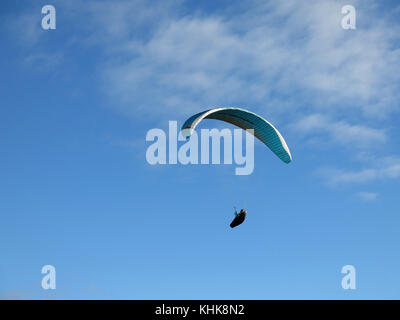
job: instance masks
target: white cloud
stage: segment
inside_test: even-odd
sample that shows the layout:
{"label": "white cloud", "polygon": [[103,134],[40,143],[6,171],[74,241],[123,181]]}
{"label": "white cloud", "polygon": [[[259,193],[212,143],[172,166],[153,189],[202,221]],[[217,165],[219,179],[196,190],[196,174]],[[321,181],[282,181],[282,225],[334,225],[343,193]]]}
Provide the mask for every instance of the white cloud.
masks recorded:
{"label": "white cloud", "polygon": [[[367,15],[369,23],[354,31],[342,30],[341,23],[341,1],[313,1],[301,2],[290,0],[284,2],[268,1],[257,1],[230,6],[230,10],[219,10],[217,14],[185,14],[178,2],[166,7],[158,3],[150,10],[142,1],[95,4],[88,6],[94,33],[91,37],[108,52],[112,52],[103,67],[104,89],[113,97],[115,106],[131,114],[145,111],[157,115],[176,113],[190,113],[206,107],[217,105],[229,105],[242,106],[276,115],[291,112],[290,120],[282,116],[280,121],[291,121],[295,115],[306,109],[335,115],[338,110],[349,110],[348,117],[358,121],[363,115],[383,118],[398,108],[399,94],[397,90],[400,78],[400,52],[392,45],[397,33],[397,27],[386,25],[379,12],[372,11],[370,1],[356,2],[359,15]],[[362,130],[355,135],[370,134],[355,125],[344,130]]]}
{"label": "white cloud", "polygon": [[378,194],[373,192],[359,192],[355,195],[361,199],[365,201],[373,201],[377,200],[378,196]]}
{"label": "white cloud", "polygon": [[44,35],[43,29],[41,27],[41,12],[39,7],[37,13],[31,11],[23,13],[15,12],[5,17],[1,24],[8,34],[11,35],[16,42],[24,46],[33,46],[37,44]]}
{"label": "white cloud", "polygon": [[[400,73],[399,24],[391,12],[384,14],[375,1],[352,1],[357,10],[357,30],[345,30],[341,28],[341,8],[347,1],[301,1],[293,0],[240,2],[214,12],[192,10],[182,1],[148,3],[141,0],[121,1],[86,2],[84,7],[78,1],[58,2],[55,6],[62,8],[70,26],[79,33],[79,40],[73,44],[98,47],[97,68],[102,80],[104,93],[112,99],[110,105],[134,117],[150,115],[157,119],[182,117],[216,105],[245,107],[260,113],[280,126],[286,125],[305,135],[303,139],[323,137],[326,144],[338,144],[356,146],[355,158],[375,146],[381,146],[390,140],[387,124],[393,114],[399,111],[400,93]],[[329,183],[337,184],[399,178],[400,167],[399,163],[368,163],[358,170],[324,169],[319,170]],[[25,29],[33,44],[40,42],[37,34]],[[20,26],[34,23],[28,15],[18,20]],[[30,60],[40,57],[32,51]]]}
{"label": "white cloud", "polygon": [[[213,106],[239,106],[248,108],[279,121],[277,125],[287,124],[306,139],[324,139],[324,144],[348,146],[356,150],[350,154],[356,159],[361,153],[383,145],[390,140],[386,126],[388,117],[399,110],[400,52],[396,45],[399,38],[399,26],[390,15],[382,16],[382,12],[373,1],[355,1],[358,18],[357,30],[342,30],[341,25],[343,1],[255,1],[230,6],[229,10],[205,14],[201,12],[187,14],[177,1],[167,8],[158,3],[152,13],[141,1],[130,3],[123,1],[112,11],[108,12],[109,3],[88,8],[95,12],[96,40],[109,54],[102,68],[105,92],[111,96],[115,107],[130,115],[147,114],[159,117],[177,118]],[[378,163],[369,163],[359,170],[325,169],[318,170],[329,184],[363,183],[384,179],[395,179],[399,177],[399,163]],[[131,21],[130,17],[135,11],[140,20]]]}
{"label": "white cloud", "polygon": [[353,149],[358,149],[368,147],[372,145],[386,143],[387,137],[384,129],[377,129],[361,125],[352,125],[342,120],[338,121],[333,120],[327,116],[320,114],[313,114],[302,118],[296,123],[291,126],[295,131],[309,135],[315,136],[317,134],[320,136],[325,133],[328,137],[324,139],[324,143],[333,142],[338,143]]}
{"label": "white cloud", "polygon": [[400,179],[400,162],[386,163],[382,160],[380,164],[379,161],[376,167],[371,167],[353,171],[337,169],[329,168],[321,168],[316,171],[317,174],[325,179],[326,182],[331,185],[338,185],[360,183],[364,183],[387,179]]}
{"label": "white cloud", "polygon": [[[383,17],[373,1],[354,1],[355,5],[360,18],[357,30],[342,30],[341,25],[343,1],[298,1],[294,0],[278,1],[254,1],[232,4],[227,8],[213,12],[193,11],[182,1],[155,1],[151,6],[144,0],[88,2],[83,6],[74,1],[54,3],[73,31],[73,38],[79,32],[80,43],[84,46],[93,45],[98,47],[100,56],[98,68],[102,76],[104,92],[112,97],[112,105],[126,113],[147,112],[157,116],[192,112],[215,105],[231,105],[247,107],[273,117],[280,117],[281,122],[292,122],[299,114],[327,113],[336,118],[339,111],[345,123],[353,123],[352,127],[345,127],[344,130],[361,130],[354,135],[370,134],[357,127],[357,121],[362,121],[363,117],[384,118],[399,108],[400,50],[393,45],[399,37],[399,24],[393,24],[387,16]],[[15,30],[22,35],[28,33],[32,43],[38,42],[41,34],[39,18],[30,13],[16,20]]]}
{"label": "white cloud", "polygon": [[369,168],[370,169],[365,169],[358,171],[347,171],[338,169],[328,168],[320,168],[315,172],[320,176],[324,178],[328,184],[333,185],[348,183],[358,183],[371,181],[377,179],[377,170]]}
{"label": "white cloud", "polygon": [[56,67],[59,67],[64,60],[64,55],[60,52],[51,53],[53,52],[46,53],[42,52],[37,52],[39,53],[28,54],[23,60],[25,64],[31,66],[31,67],[36,66],[42,71],[48,70],[50,71],[54,71]]}

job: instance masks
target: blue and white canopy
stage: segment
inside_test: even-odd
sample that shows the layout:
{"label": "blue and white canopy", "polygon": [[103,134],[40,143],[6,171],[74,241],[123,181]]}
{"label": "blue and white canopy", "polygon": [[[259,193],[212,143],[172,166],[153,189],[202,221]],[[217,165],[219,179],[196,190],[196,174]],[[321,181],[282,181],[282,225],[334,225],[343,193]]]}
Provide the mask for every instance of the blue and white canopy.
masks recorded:
{"label": "blue and white canopy", "polygon": [[262,142],[283,161],[287,163],[291,162],[292,158],[290,151],[284,139],[277,129],[270,123],[255,113],[240,108],[223,107],[219,108],[215,108],[201,112],[192,116],[186,120],[182,127],[181,132],[183,136],[187,138],[190,137],[193,131],[200,122],[204,119],[215,119],[227,122],[237,126],[245,130],[250,129],[254,129],[254,136],[258,138]]}

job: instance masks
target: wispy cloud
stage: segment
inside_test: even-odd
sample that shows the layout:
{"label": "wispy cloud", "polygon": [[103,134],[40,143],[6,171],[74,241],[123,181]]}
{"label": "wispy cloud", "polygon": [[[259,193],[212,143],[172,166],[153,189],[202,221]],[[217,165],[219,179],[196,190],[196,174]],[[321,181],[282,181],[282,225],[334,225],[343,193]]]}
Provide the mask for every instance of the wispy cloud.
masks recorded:
{"label": "wispy cloud", "polygon": [[374,201],[378,199],[378,194],[373,192],[359,192],[355,195],[357,195],[357,197],[365,201]]}
{"label": "wispy cloud", "polygon": [[327,116],[320,114],[313,114],[302,118],[291,127],[298,132],[307,135],[314,136],[316,135],[320,136],[326,134],[328,137],[322,136],[324,139],[324,143],[331,142],[339,143],[352,149],[361,149],[373,145],[385,143],[387,139],[385,129],[377,129],[361,125],[352,125],[342,120],[338,121],[333,120]]}
{"label": "wispy cloud", "polygon": [[4,18],[1,25],[8,34],[12,36],[17,43],[26,47],[31,47],[37,45],[42,37],[43,37],[43,33],[41,27],[41,16],[40,7],[38,7],[38,12],[13,12]]}
{"label": "wispy cloud", "polygon": [[[363,25],[355,30],[342,30],[341,25],[343,1],[251,1],[234,4],[214,12],[204,12],[200,9],[188,10],[187,4],[181,1],[155,1],[151,6],[144,0],[88,2],[83,7],[75,1],[55,3],[71,28],[80,34],[80,44],[84,46],[93,45],[97,47],[102,58],[97,69],[101,74],[104,92],[113,98],[112,106],[130,114],[143,111],[156,116],[174,113],[189,113],[213,105],[231,105],[247,107],[274,117],[280,116],[280,121],[292,123],[300,115],[318,113],[329,113],[338,123],[337,112],[344,118],[342,123],[353,123],[351,127],[344,127],[346,131],[359,130],[355,135],[369,135],[354,121],[361,121],[363,117],[384,118],[399,108],[400,94],[397,89],[400,83],[400,50],[393,44],[399,40],[399,25],[391,23],[390,16],[384,19],[373,1],[355,1],[357,12],[360,16],[368,16],[368,21],[359,19]],[[16,22],[15,31],[36,44],[41,34],[38,17],[31,15],[22,15]],[[78,24],[72,21],[85,21]]]}
{"label": "wispy cloud", "polygon": [[[104,71],[104,78],[110,93],[124,104],[128,101],[136,101],[125,106],[126,111],[145,111],[162,115],[165,110],[179,112],[191,112],[205,106],[220,104],[229,105],[244,105],[260,110],[265,108],[270,113],[279,113],[282,105],[293,112],[303,109],[306,103],[308,108],[333,114],[338,110],[359,110],[364,116],[384,117],[398,107],[399,94],[397,89],[400,77],[399,51],[392,46],[396,31],[381,23],[372,23],[355,31],[345,31],[340,26],[342,15],[340,1],[313,1],[303,2],[293,1],[261,3],[256,1],[252,5],[242,6],[240,13],[224,12],[206,16],[200,14],[181,16],[177,15],[165,16],[148,37],[135,37],[134,27],[127,25],[122,37],[119,32],[120,43],[114,42],[113,49],[118,48],[125,59],[112,61]],[[367,11],[371,22],[377,13],[370,11],[368,1],[358,5],[359,12]],[[117,24],[125,20],[116,11],[112,16]],[[113,25],[107,15],[105,25]],[[149,13],[149,19],[156,18]]]}
{"label": "wispy cloud", "polygon": [[[296,134],[305,139],[317,137],[332,146],[339,144],[354,147],[357,151],[354,157],[377,146],[389,145],[391,131],[386,128],[391,115],[400,110],[400,51],[398,47],[400,25],[391,12],[383,13],[376,2],[368,0],[351,2],[357,8],[358,24],[356,31],[341,29],[341,8],[347,1],[298,1],[294,0],[278,1],[257,0],[237,3],[213,12],[205,12],[199,8],[192,10],[183,1],[155,1],[151,6],[144,0],[99,2],[88,2],[85,6],[77,5],[78,1],[57,2],[56,7],[61,9],[65,18],[80,35],[75,45],[98,47],[96,74],[101,78],[103,92],[112,100],[111,106],[129,115],[151,115],[152,119],[177,118],[216,105],[240,106],[251,109],[294,129]],[[394,179],[399,177],[399,163],[384,164],[364,163],[360,169],[319,169],[320,175],[333,184],[374,181],[382,178]],[[24,30],[27,43],[37,44],[40,40],[35,28]],[[28,14],[15,22],[20,26],[36,24]],[[33,49],[27,60],[37,60],[43,51],[38,45],[37,53]],[[72,21],[85,21],[78,25]],[[70,38],[77,37],[72,32]]]}
{"label": "wispy cloud", "polygon": [[333,185],[349,184],[370,182],[378,180],[389,179],[400,179],[400,161],[397,161],[390,163],[386,161],[382,161],[383,163],[378,163],[375,167],[371,167],[353,171],[347,170],[328,168],[322,168],[317,170],[316,173],[320,176],[325,179],[328,184]]}
{"label": "wispy cloud", "polygon": [[31,67],[35,66],[39,66],[42,71],[48,70],[53,72],[55,68],[61,65],[61,64],[64,60],[64,55],[60,52],[51,53],[37,52],[39,53],[28,54],[24,59],[25,64],[31,66]]}
{"label": "wispy cloud", "polygon": [[0,294],[0,300],[19,300],[26,299],[27,295],[27,293],[22,291],[15,290],[11,290],[1,293]]}

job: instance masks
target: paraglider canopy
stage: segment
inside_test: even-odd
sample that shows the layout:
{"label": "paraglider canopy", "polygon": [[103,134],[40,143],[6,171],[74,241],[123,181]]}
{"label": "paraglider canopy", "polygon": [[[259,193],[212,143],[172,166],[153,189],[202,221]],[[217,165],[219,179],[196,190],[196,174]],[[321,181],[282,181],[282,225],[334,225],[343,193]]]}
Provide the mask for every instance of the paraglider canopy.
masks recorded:
{"label": "paraglider canopy", "polygon": [[254,113],[244,109],[227,107],[223,107],[219,108],[215,108],[201,112],[192,116],[186,120],[182,127],[181,132],[184,137],[189,138],[197,125],[204,119],[214,119],[227,122],[237,126],[245,130],[249,129],[253,129],[253,134],[284,162],[287,163],[291,162],[292,158],[290,151],[284,139],[278,130],[269,122],[260,116]]}

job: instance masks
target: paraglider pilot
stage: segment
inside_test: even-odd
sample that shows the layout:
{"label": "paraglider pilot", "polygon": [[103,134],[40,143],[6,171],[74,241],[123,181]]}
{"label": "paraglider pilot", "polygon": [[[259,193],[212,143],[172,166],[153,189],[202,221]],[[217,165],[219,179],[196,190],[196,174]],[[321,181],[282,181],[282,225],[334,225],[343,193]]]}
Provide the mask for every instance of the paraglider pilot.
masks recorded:
{"label": "paraglider pilot", "polygon": [[246,217],[247,211],[243,209],[242,208],[238,214],[235,208],[235,217],[231,224],[230,225],[231,228],[233,228],[243,223]]}

